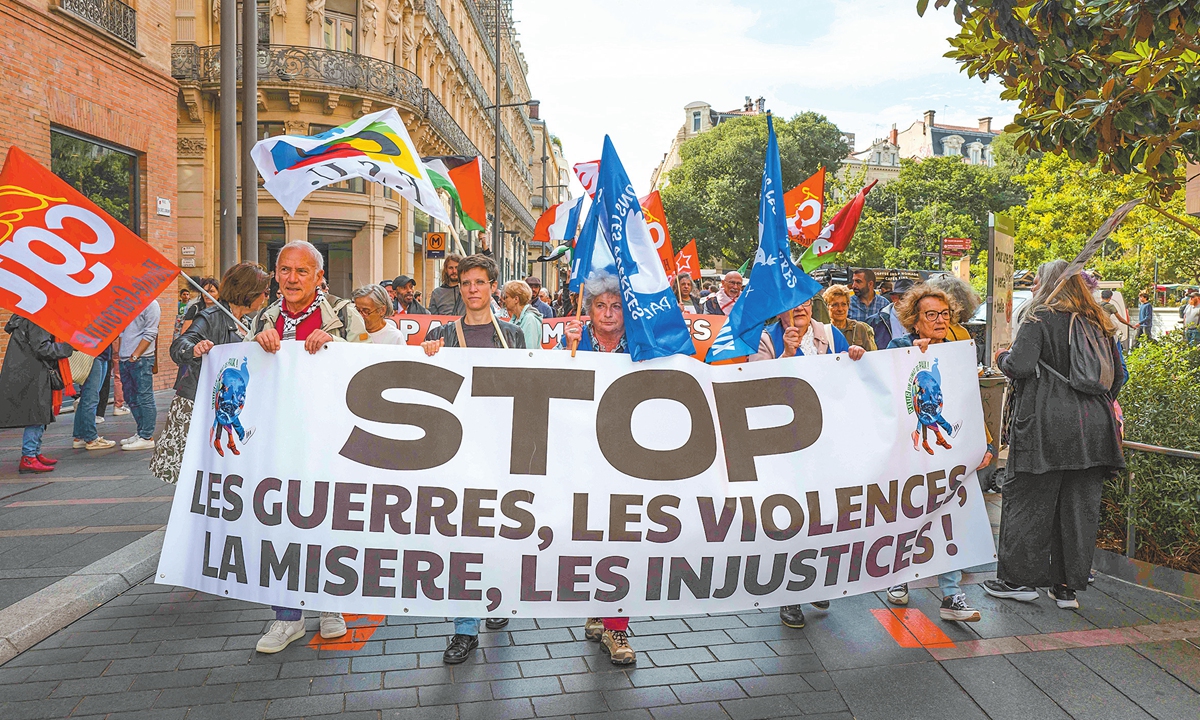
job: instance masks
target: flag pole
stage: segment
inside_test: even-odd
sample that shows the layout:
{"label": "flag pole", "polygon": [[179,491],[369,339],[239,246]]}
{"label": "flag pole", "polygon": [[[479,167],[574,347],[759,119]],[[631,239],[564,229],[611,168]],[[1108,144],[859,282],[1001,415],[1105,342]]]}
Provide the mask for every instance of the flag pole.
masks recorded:
{"label": "flag pole", "polygon": [[250,330],[236,317],[232,313],[229,309],[212,296],[199,284],[190,276],[185,273],[181,272],[180,275],[206,298],[207,298],[233,321],[242,332],[244,338],[250,337]]}

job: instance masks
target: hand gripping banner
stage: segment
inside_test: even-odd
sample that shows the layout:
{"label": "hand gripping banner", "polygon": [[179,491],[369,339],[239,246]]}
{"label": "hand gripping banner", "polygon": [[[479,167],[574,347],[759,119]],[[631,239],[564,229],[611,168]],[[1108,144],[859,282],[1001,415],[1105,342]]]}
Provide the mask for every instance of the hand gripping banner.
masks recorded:
{"label": "hand gripping banner", "polygon": [[[311,610],[423,616],[564,617],[709,613],[773,607],[858,594],[994,560],[991,530],[975,472],[986,444],[971,342],[869,353],[857,363],[840,354],[713,367],[679,356],[634,363],[625,355],[447,348],[428,359],[418,347],[333,344],[311,357],[299,343],[287,342],[272,356],[250,343],[218,346],[204,360],[190,432],[156,579],[224,597]],[[921,429],[937,425],[948,446],[921,443]]]}

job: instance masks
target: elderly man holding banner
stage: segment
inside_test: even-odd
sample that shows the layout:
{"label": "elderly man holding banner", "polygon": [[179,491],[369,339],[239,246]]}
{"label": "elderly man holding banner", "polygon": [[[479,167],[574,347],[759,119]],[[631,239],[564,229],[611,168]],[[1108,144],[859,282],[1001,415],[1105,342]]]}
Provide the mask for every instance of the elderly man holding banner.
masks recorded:
{"label": "elderly man holding banner", "polygon": [[[328,295],[319,288],[324,279],[323,258],[317,248],[306,241],[296,240],[288,243],[280,250],[276,262],[276,279],[280,287],[281,299],[258,314],[251,327],[252,337],[265,352],[275,353],[280,350],[282,341],[293,340],[302,342],[309,353],[313,355],[331,341],[366,342],[369,337],[363,320],[352,301]],[[262,653],[278,653],[306,633],[301,609],[273,606],[277,617],[270,629],[257,643],[256,650]],[[323,638],[330,639],[343,636],[348,632],[342,613],[322,612],[320,618],[320,633]]]}

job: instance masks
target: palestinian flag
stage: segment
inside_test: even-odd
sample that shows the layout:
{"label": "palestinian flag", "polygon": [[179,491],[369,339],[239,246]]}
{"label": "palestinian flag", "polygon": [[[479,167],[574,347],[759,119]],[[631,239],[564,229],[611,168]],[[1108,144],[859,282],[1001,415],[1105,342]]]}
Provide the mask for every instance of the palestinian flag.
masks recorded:
{"label": "palestinian flag", "polygon": [[486,207],[482,181],[482,167],[478,157],[456,156],[435,156],[422,158],[434,187],[445,190],[453,199],[459,219],[467,230],[484,230],[487,223]]}

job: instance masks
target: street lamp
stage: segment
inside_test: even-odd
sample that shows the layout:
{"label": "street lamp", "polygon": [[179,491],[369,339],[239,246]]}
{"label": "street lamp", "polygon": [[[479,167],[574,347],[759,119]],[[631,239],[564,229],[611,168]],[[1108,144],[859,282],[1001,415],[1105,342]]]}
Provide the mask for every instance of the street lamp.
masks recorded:
{"label": "street lamp", "polygon": [[[518,103],[498,104],[485,107],[483,111],[494,110],[494,202],[493,243],[502,268],[504,253],[503,242],[500,233],[500,206],[501,184],[500,172],[501,160],[501,132],[500,109],[508,107],[527,107],[531,119],[539,120],[539,113],[540,101],[531,99],[527,101]],[[497,55],[496,78],[496,98],[500,99],[501,89],[501,75],[500,22],[499,11],[497,8],[496,29],[496,47]]]}

